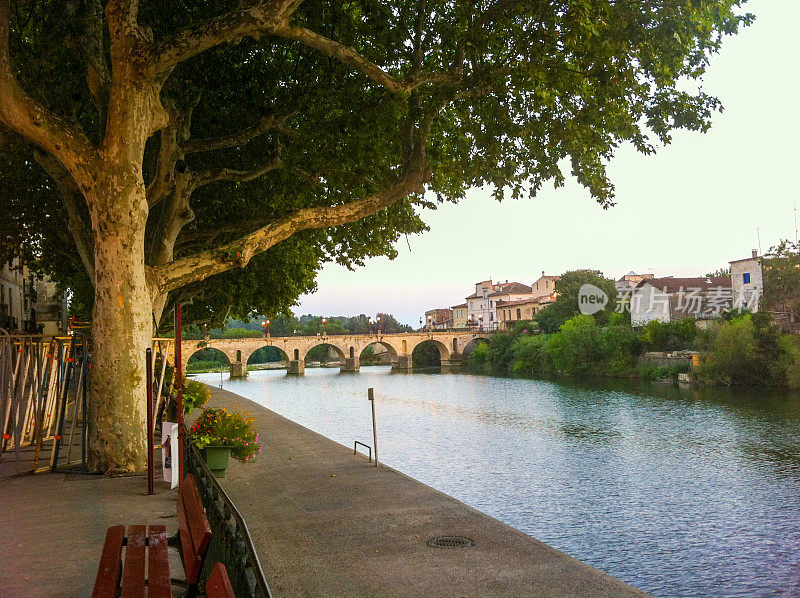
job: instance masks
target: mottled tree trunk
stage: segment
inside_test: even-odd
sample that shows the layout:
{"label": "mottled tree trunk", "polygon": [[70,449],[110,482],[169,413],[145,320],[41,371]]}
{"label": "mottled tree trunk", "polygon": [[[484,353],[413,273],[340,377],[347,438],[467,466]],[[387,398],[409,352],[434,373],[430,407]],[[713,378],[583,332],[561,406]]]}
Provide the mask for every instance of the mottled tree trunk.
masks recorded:
{"label": "mottled tree trunk", "polygon": [[93,320],[93,340],[92,369],[88,416],[89,428],[88,443],[89,467],[108,473],[142,471],[146,466],[146,409],[144,356],[152,336],[152,303],[147,282],[144,261],[144,234],[147,209],[144,186],[138,176],[121,172],[107,177],[93,190],[91,199],[95,254],[95,300]]}

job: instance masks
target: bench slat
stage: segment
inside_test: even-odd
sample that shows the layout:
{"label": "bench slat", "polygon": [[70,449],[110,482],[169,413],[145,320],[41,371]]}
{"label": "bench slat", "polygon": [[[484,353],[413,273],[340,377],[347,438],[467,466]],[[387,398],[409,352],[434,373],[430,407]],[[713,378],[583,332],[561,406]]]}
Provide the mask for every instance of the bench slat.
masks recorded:
{"label": "bench slat", "polygon": [[164,525],[150,525],[149,529],[148,540],[149,547],[148,552],[148,598],[172,598],[166,530]]}
{"label": "bench slat", "polygon": [[200,555],[204,555],[211,538],[211,530],[196,484],[193,474],[188,474],[185,479],[181,487],[181,493],[184,499],[183,504],[187,517],[193,544],[195,551]]}
{"label": "bench slat", "polygon": [[[183,560],[186,580],[190,584],[196,584],[199,578],[202,562],[201,558],[190,549],[182,548]],[[191,539],[186,531],[182,529],[179,531],[182,547],[191,546]]]}
{"label": "bench slat", "polygon": [[128,532],[128,537],[122,583],[121,598],[145,598],[145,563],[146,541],[146,525],[130,525]]}
{"label": "bench slat", "polygon": [[123,525],[108,527],[105,541],[102,552],[95,584],[91,598],[103,598],[116,596],[116,590],[119,582],[120,566],[120,558],[125,529]]}
{"label": "bench slat", "polygon": [[230,580],[225,567],[223,563],[218,562],[214,567],[205,586],[205,590],[207,598],[235,598],[235,596]]}

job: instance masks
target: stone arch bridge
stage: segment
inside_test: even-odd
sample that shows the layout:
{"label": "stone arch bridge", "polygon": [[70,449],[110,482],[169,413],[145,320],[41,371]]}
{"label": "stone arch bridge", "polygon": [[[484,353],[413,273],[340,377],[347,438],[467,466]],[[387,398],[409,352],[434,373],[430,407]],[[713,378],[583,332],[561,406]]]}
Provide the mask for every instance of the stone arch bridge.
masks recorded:
{"label": "stone arch bridge", "polygon": [[410,372],[412,368],[412,354],[415,348],[424,343],[432,343],[439,351],[443,373],[452,372],[461,365],[464,350],[473,340],[488,339],[488,333],[481,331],[432,331],[389,334],[366,334],[236,338],[197,340],[183,340],[181,348],[184,371],[190,356],[201,349],[210,348],[219,350],[228,357],[232,377],[242,377],[247,375],[247,363],[250,356],[261,347],[275,347],[283,353],[288,364],[288,374],[303,374],[305,367],[305,357],[312,348],[321,345],[330,346],[339,355],[341,371],[357,372],[360,367],[359,356],[368,345],[379,344],[388,350],[394,371]]}

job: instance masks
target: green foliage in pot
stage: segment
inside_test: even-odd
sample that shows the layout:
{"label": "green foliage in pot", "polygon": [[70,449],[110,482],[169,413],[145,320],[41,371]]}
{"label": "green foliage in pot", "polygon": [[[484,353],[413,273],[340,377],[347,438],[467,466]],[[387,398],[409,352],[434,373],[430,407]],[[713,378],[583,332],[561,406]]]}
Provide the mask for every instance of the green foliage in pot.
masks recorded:
{"label": "green foliage in pot", "polygon": [[210,388],[206,385],[193,380],[187,380],[184,386],[182,401],[183,405],[184,414],[190,414],[194,409],[203,407],[210,400]]}

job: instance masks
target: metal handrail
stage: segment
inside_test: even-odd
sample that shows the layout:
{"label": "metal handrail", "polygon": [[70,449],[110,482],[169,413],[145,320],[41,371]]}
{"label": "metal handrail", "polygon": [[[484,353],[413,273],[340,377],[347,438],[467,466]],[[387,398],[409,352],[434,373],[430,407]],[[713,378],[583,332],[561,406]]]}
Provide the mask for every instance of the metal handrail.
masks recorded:
{"label": "metal handrail", "polygon": [[369,453],[369,462],[372,462],[372,447],[362,442],[356,440],[355,442],[354,440],[354,455],[358,453],[357,452],[356,448],[358,444],[368,449]]}
{"label": "metal handrail", "polygon": [[241,514],[223,489],[206,464],[196,446],[189,441],[184,428],[184,462],[186,473],[193,473],[212,531],[212,537],[203,567],[202,578],[206,580],[216,562],[221,562],[225,565],[236,596],[251,598],[272,598],[271,592],[253,544],[249,530]]}

